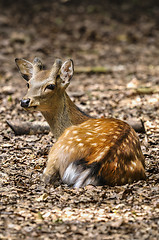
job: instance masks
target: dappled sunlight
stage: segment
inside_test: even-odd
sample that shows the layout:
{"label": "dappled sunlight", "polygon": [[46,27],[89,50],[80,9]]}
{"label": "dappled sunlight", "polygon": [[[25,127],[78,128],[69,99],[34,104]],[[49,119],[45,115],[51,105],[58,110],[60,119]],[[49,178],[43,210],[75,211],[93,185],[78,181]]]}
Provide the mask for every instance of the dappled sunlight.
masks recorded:
{"label": "dappled sunlight", "polygon": [[83,209],[67,207],[62,210],[58,208],[54,207],[53,208],[53,209],[42,211],[41,213],[44,221],[51,221],[56,222],[61,220],[63,222],[71,221],[76,222],[101,222],[99,221],[106,222],[110,222],[113,226],[114,224],[121,220],[125,222],[129,222],[130,221],[134,222],[138,219],[140,221],[141,217],[145,217],[149,215],[151,215],[151,209],[153,209],[149,206],[144,206],[137,209],[133,208],[131,208],[131,209],[125,206],[124,210],[117,205],[116,207],[114,206],[105,206],[107,207],[97,209],[97,207],[96,206],[92,207],[88,207],[87,209]]}

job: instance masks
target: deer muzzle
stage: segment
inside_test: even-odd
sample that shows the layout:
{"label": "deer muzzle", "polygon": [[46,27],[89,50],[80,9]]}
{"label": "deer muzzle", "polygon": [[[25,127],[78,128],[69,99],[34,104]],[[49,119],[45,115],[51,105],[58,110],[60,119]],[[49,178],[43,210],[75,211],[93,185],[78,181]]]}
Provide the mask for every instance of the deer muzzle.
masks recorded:
{"label": "deer muzzle", "polygon": [[20,105],[21,103],[21,107],[26,108],[30,107],[29,106],[30,100],[29,98],[27,99],[22,99]]}

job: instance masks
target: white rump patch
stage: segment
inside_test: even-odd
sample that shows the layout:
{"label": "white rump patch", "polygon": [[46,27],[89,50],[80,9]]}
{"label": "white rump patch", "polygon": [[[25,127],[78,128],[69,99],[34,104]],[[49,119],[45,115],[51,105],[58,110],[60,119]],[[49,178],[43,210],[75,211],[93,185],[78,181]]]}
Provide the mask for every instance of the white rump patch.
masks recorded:
{"label": "white rump patch", "polygon": [[81,173],[74,184],[75,189],[76,188],[83,187],[85,186],[85,180],[88,176],[90,173],[90,169],[87,169],[82,172]]}
{"label": "white rump patch", "polygon": [[76,167],[72,162],[66,169],[63,175],[62,180],[63,182],[69,185],[75,184],[74,183],[79,176],[79,172],[77,171]]}
{"label": "white rump patch", "polygon": [[95,185],[97,185],[98,181],[94,179],[96,178],[90,177],[90,178],[88,177],[91,171],[91,169],[89,168],[84,170],[82,167],[82,166],[74,164],[76,163],[72,163],[71,162],[65,171],[63,176],[62,179],[63,182],[69,185],[73,185],[73,187],[78,188],[83,187],[90,184]]}

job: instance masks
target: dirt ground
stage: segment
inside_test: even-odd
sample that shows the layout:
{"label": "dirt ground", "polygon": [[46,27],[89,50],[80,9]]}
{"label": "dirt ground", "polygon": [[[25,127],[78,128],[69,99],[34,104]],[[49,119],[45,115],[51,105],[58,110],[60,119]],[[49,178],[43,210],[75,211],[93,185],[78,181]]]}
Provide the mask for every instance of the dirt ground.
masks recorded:
{"label": "dirt ground", "polygon": [[[143,239],[148,240],[159,239],[159,122],[159,20],[159,5],[146,5],[139,6],[135,0],[130,3],[119,1],[121,4],[110,1],[40,1],[6,1],[0,2],[0,133],[0,239],[14,240],[25,239],[29,240],[38,239],[88,239]],[[16,136],[8,126],[5,120],[27,121],[32,122],[36,120],[45,121],[40,113],[28,113],[21,108],[19,103],[26,91],[26,82],[22,79],[15,66],[14,59],[20,57],[32,61],[35,56],[40,57],[47,68],[52,65],[56,57],[64,59],[73,58],[75,65],[75,73],[69,88],[68,93],[76,104],[84,111],[92,116],[101,117],[114,117],[125,120],[133,118],[142,119],[145,124],[147,134],[139,134],[142,145],[142,149],[146,159],[146,170],[147,180],[122,186],[112,187],[107,186],[99,187],[88,186],[83,189],[73,189],[57,181],[54,185],[45,186],[41,180],[41,175],[46,164],[48,151],[55,141],[51,133],[45,134]],[[88,73],[76,72],[76,68],[85,66],[100,66],[109,70],[103,73],[92,72]]]}

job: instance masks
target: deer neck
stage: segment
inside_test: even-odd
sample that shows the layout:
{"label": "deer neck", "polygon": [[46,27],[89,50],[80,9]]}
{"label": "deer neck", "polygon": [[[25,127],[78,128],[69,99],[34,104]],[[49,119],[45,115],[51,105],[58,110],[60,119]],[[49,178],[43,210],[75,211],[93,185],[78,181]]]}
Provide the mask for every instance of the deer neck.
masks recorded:
{"label": "deer neck", "polygon": [[55,104],[52,104],[53,107],[48,111],[42,112],[42,113],[44,117],[48,123],[50,127],[51,131],[56,139],[63,133],[65,129],[72,125],[77,125],[89,119],[90,117],[80,110],[71,100],[67,94],[68,93],[64,93],[64,96],[58,100],[56,107]]}

